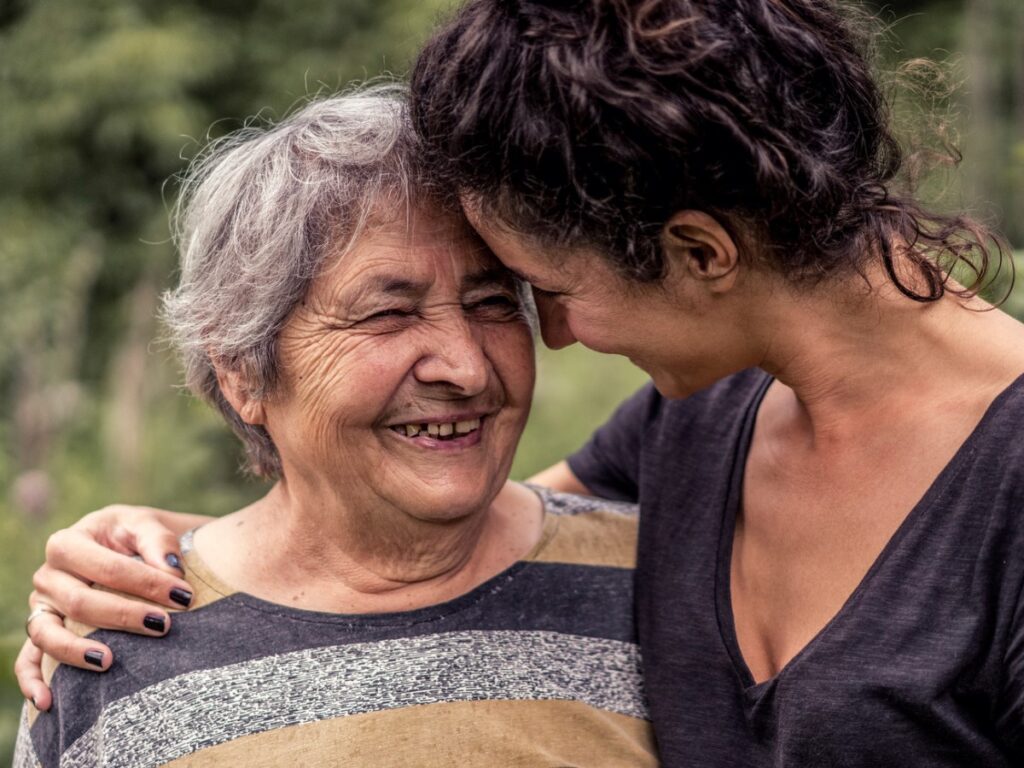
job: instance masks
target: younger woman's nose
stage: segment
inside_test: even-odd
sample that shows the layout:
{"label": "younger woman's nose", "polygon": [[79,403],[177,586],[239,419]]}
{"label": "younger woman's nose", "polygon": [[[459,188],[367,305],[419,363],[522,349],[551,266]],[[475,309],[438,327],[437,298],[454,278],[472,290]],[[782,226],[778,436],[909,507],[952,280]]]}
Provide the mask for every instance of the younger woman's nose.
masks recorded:
{"label": "younger woman's nose", "polygon": [[538,315],[542,338],[546,346],[555,350],[564,348],[571,345],[577,341],[569,325],[567,312],[564,306],[555,298],[535,289],[533,293]]}

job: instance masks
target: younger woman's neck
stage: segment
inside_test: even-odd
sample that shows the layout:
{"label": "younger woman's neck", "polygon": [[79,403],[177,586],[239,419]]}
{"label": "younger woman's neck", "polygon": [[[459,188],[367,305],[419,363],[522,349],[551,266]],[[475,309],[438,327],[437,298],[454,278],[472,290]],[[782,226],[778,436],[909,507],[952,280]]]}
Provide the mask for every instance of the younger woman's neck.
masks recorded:
{"label": "younger woman's neck", "polygon": [[1024,326],[1003,313],[991,309],[980,299],[963,299],[951,293],[934,302],[920,303],[903,296],[886,276],[869,273],[870,288],[855,278],[835,288],[777,303],[763,348],[771,350],[761,365],[792,393],[793,412],[803,419],[809,434],[821,438],[833,433],[841,440],[852,433],[914,416],[916,406],[926,402],[930,408],[970,401],[988,402],[1024,370]]}

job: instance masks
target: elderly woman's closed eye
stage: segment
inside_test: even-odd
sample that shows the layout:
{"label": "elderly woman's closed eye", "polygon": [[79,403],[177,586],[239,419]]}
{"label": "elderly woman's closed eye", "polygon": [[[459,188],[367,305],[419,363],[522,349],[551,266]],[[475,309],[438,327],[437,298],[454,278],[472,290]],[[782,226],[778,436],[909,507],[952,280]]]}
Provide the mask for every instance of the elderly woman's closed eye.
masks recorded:
{"label": "elderly woman's closed eye", "polygon": [[100,679],[60,665],[53,676],[54,705],[50,713],[25,712],[16,765],[284,764],[402,765],[503,764],[649,765],[654,763],[632,619],[632,571],[637,519],[632,509],[534,490],[507,481],[514,451],[528,415],[534,376],[532,331],[524,292],[452,206],[441,201],[420,177],[402,101],[396,93],[371,92],[318,101],[272,129],[235,137],[207,152],[187,176],[176,221],[182,268],[179,286],[165,296],[165,317],[182,352],[189,388],[219,409],[245,445],[250,471],[275,482],[263,499],[185,535],[185,571],[196,596],[191,612],[175,615],[173,632],[163,641],[75,627],[115,648],[118,663]]}

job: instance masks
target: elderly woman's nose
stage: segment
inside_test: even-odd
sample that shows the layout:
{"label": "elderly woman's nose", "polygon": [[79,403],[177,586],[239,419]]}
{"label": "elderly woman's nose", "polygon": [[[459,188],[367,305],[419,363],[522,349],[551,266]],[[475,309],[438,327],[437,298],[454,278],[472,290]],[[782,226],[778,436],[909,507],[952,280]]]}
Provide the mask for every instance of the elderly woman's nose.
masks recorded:
{"label": "elderly woman's nose", "polygon": [[454,386],[467,395],[478,394],[486,389],[490,371],[490,365],[478,334],[469,320],[463,319],[441,325],[432,330],[422,356],[414,368],[415,377],[423,383],[446,383]]}

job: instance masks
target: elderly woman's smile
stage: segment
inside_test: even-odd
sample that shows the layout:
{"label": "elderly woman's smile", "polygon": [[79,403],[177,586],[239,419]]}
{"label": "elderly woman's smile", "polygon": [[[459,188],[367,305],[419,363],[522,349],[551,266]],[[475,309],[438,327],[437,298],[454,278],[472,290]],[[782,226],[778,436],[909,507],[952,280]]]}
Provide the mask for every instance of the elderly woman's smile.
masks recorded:
{"label": "elderly woman's smile", "polygon": [[438,449],[442,448],[444,443],[454,443],[458,448],[464,445],[477,444],[482,416],[468,417],[464,414],[453,419],[441,419],[395,425],[390,428],[409,439],[426,438],[418,444]]}

